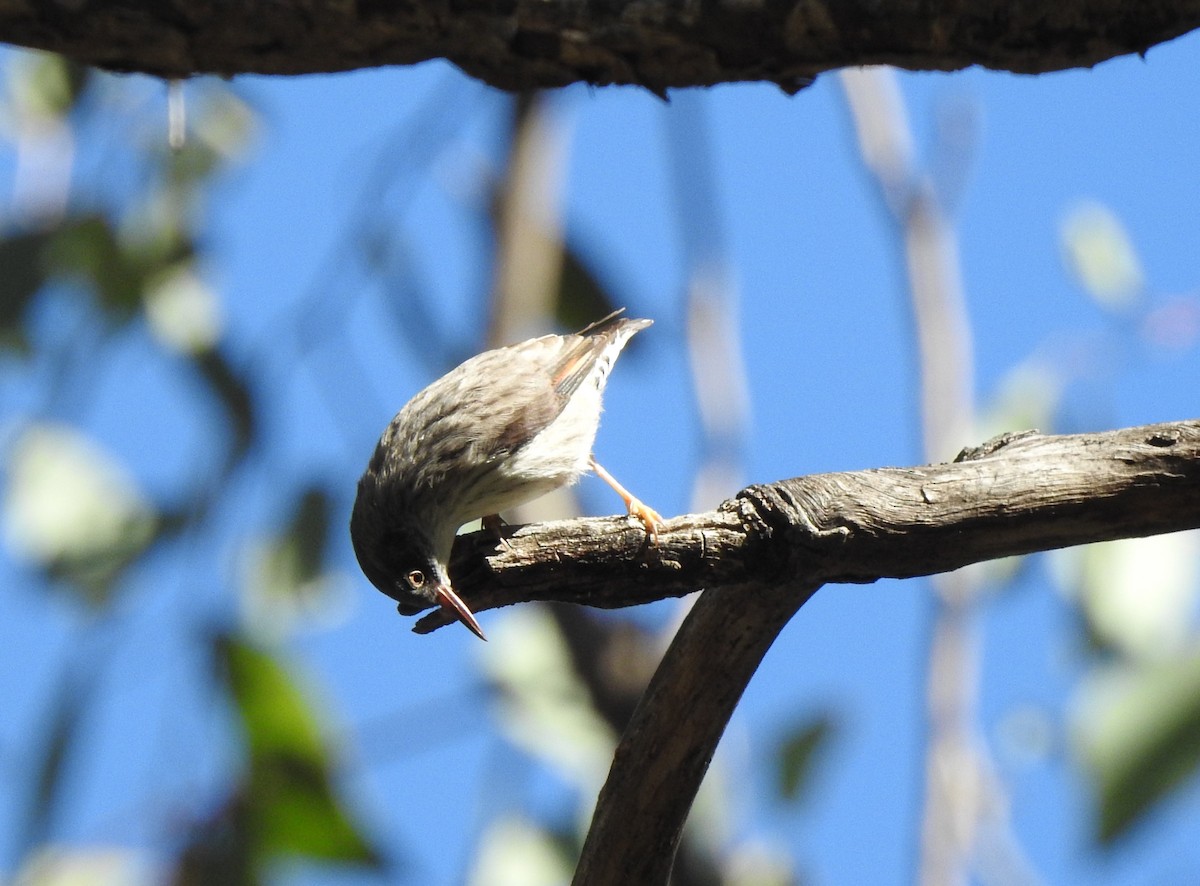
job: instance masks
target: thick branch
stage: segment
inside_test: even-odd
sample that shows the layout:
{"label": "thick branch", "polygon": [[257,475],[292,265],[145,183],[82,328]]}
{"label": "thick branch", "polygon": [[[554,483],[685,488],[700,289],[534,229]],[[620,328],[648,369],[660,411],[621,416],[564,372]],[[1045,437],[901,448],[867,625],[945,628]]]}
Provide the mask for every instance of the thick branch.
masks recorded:
{"label": "thick branch", "polygon": [[[805,584],[871,582],[884,577],[911,577],[949,571],[974,562],[1099,541],[1156,534],[1200,527],[1200,420],[1068,436],[1026,435],[965,452],[955,463],[807,476],[749,488],[713,512],[671,519],[657,546],[648,546],[640,525],[623,518],[585,519],[520,527],[501,546],[485,531],[460,538],[451,571],[457,588],[475,612],[529,600],[556,600],[606,608],[624,607],[707,589],[778,584],[802,578]],[[446,623],[441,611],[423,617],[416,629],[424,634]]]}
{"label": "thick branch", "polygon": [[597,804],[573,882],[575,886],[605,886],[609,884],[666,884],[688,812],[725,727],[744,690],[777,634],[817,587],[796,581],[783,584],[719,588],[703,593],[676,634],[621,739]]}
{"label": "thick branch", "polygon": [[194,0],[87,0],[65,3],[54,0],[0,0],[0,41],[60,52],[78,61],[116,70],[144,72],[166,77],[248,73],[292,74],[335,71],[447,58],[472,75],[507,90],[581,83],[643,85],[661,94],[666,88],[748,80],[772,81],[791,93],[820,72],[846,66],[881,63],[922,70],[952,70],[975,64],[1028,74],[1091,65],[1118,55],[1145,50],[1200,26],[1200,0],[971,0],[943,4],[904,0],[880,3],[857,0],[724,0],[700,5],[649,0],[582,2],[571,0],[431,0],[422,3],[324,0],[198,2]]}
{"label": "thick branch", "polygon": [[[656,547],[646,547],[643,531],[620,519],[582,520],[520,528],[504,548],[483,532],[464,537],[457,547],[451,577],[472,607],[480,610],[524,600],[562,600],[610,608],[706,589],[674,639],[620,742],[576,872],[575,884],[665,883],[689,808],[737,700],[781,628],[821,584],[934,574],[980,561],[1067,546],[1200,527],[1200,420],[1069,436],[1011,435],[963,452],[955,463],[808,476],[746,490],[714,512],[672,519]],[[436,611],[417,624],[420,631],[435,630],[444,620]]]}
{"label": "thick branch", "polygon": [[[734,707],[780,629],[819,586],[808,577],[821,561],[836,563],[831,573],[860,581],[872,570],[854,565],[860,553],[889,575],[918,574],[1001,553],[1021,553],[1057,545],[1200,526],[1200,423],[1156,426],[1098,435],[1005,438],[963,454],[955,464],[905,471],[874,471],[809,478],[778,484],[760,499],[768,512],[789,518],[785,526],[769,521],[792,552],[786,559],[801,567],[790,581],[706,590],[680,628],[621,740],[595,812],[574,879],[575,886],[615,883],[667,884],[675,851],[689,808]],[[810,556],[805,539],[816,541]],[[995,530],[1001,538],[983,538]]]}

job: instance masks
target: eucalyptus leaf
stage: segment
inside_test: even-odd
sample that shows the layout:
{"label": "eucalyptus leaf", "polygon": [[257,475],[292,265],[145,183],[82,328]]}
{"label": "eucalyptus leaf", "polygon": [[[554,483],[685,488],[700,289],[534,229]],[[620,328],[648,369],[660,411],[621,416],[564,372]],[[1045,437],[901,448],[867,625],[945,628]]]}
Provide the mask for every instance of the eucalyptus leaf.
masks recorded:
{"label": "eucalyptus leaf", "polygon": [[795,801],[802,797],[809,786],[819,754],[836,732],[836,722],[830,714],[824,713],[808,721],[792,728],[785,737],[777,754],[778,789],[782,798]]}
{"label": "eucalyptus leaf", "polygon": [[18,234],[0,238],[0,348],[8,347],[20,351],[26,351],[27,345],[23,324],[27,309],[45,281],[42,257],[42,252],[51,235],[44,232]]}
{"label": "eucalyptus leaf", "polygon": [[235,638],[218,638],[215,647],[225,670],[245,735],[249,757],[244,791],[248,826],[255,839],[249,849],[259,867],[282,855],[380,866],[380,857],[358,830],[333,791],[333,752],[323,737],[318,716],[292,676],[276,658]]}
{"label": "eucalyptus leaf", "polygon": [[1107,844],[1124,835],[1155,806],[1195,774],[1200,761],[1200,650],[1173,659],[1139,667],[1120,667],[1097,677],[1086,692],[1075,725],[1075,742],[1097,795],[1099,810],[1097,838]]}

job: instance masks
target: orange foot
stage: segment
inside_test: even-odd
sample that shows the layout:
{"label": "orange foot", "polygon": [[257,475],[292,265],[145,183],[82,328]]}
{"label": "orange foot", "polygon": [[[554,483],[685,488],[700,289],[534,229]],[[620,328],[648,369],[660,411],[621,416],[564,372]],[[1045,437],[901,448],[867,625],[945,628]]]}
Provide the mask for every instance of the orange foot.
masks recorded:
{"label": "orange foot", "polygon": [[635,517],[643,524],[650,539],[657,545],[659,529],[665,529],[665,522],[661,515],[655,510],[648,506],[632,495],[608,472],[592,457],[588,457],[591,469],[618,494],[626,505],[629,515]]}

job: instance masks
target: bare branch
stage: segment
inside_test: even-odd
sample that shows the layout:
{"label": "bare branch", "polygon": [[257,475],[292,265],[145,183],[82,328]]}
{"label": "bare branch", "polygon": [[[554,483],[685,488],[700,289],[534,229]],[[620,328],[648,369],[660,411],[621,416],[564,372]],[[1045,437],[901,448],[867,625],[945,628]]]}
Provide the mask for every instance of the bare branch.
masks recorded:
{"label": "bare branch", "polygon": [[[591,519],[522,527],[502,546],[484,532],[462,537],[451,569],[456,586],[475,611],[527,600],[559,600],[604,607],[625,606],[706,588],[674,639],[621,740],[576,872],[575,884],[665,883],[689,808],[736,702],[781,628],[821,584],[934,574],[985,560],[1075,545],[1200,527],[1200,420],[1065,436],[1009,434],[963,452],[954,463],[808,476],[747,489],[713,512],[671,520],[657,547],[647,548],[643,531],[622,519]],[[438,611],[422,619],[416,630],[427,633],[445,623]]]}
{"label": "bare branch", "polygon": [[716,588],[704,592],[676,635],[619,744],[576,870],[574,886],[616,883],[667,884],[675,851],[689,808],[734,707],[780,629],[819,586],[812,573],[861,581],[870,573],[901,576],[936,571],[1003,554],[1024,553],[1046,547],[1200,526],[1200,422],[1069,437],[1018,436],[964,453],[963,461],[908,471],[885,470],[804,478],[754,490],[760,511],[791,555],[772,557],[799,567],[785,580]]}
{"label": "bare branch", "polygon": [[[488,531],[460,537],[451,570],[456,587],[475,612],[531,600],[555,600],[613,609],[708,589],[775,584],[801,579],[805,585],[842,582],[867,583],[886,577],[912,577],[949,571],[975,562],[1100,541],[1183,530],[1200,526],[1200,420],[1065,436],[1025,435],[1001,439],[964,453],[957,462],[902,469],[892,468],[807,476],[749,488],[714,511],[671,519],[657,546],[648,546],[641,526],[623,518],[593,518],[519,527],[501,546]],[[439,611],[422,618],[415,630],[424,634],[446,624]]]}
{"label": "bare branch", "polygon": [[420,3],[236,0],[221,2],[127,0],[83,5],[45,0],[0,0],[0,40],[55,51],[89,65],[176,78],[208,73],[230,76],[241,73],[292,74],[335,71],[446,58],[487,83],[509,90],[577,83],[643,85],[660,94],[671,87],[749,80],[773,82],[793,93],[819,73],[840,67],[880,63],[925,70],[952,70],[975,64],[1027,74],[1090,65],[1118,55],[1145,50],[1200,26],[1200,0],[1061,0],[1050,8],[1041,0],[969,0],[949,5],[907,0],[868,4],[855,0],[769,0],[698,5],[666,2],[579,3],[568,0],[436,0]]}
{"label": "bare branch", "polygon": [[618,745],[609,776],[601,792],[573,882],[575,886],[606,886],[610,884],[666,885],[687,814],[727,723],[751,677],[781,629],[817,587],[796,581],[779,584],[753,584],[723,587],[705,592],[687,616],[663,658]]}

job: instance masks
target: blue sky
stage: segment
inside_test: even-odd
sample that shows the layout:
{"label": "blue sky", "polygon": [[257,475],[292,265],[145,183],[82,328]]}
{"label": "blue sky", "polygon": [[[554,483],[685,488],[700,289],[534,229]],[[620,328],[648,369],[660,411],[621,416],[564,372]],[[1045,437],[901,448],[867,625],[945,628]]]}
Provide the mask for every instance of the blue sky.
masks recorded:
{"label": "blue sky", "polygon": [[[683,335],[684,252],[673,202],[669,129],[681,114],[708,126],[718,215],[704,224],[733,268],[752,414],[745,440],[744,481],[921,462],[914,353],[896,233],[861,165],[838,77],[829,74],[793,98],[762,85],[720,87],[663,102],[636,89],[568,88],[550,99],[570,146],[562,208],[565,227],[630,313],[657,321],[615,371],[595,452],[624,483],[667,516],[689,509],[698,451]],[[488,284],[484,231],[468,207],[492,167],[505,110],[497,94],[437,62],[415,68],[289,79],[237,78],[232,87],[262,115],[255,150],[214,191],[205,230],[209,272],[227,307],[230,349],[241,361],[262,360],[274,371],[272,441],[282,453],[276,476],[341,478],[345,518],[358,475],[385,421],[434,374],[442,354],[414,355],[398,331],[404,319],[370,291],[344,247],[365,172],[380,162],[380,140],[430,118],[414,110],[433,95],[463,129],[431,175],[385,193],[383,222],[401,227],[416,251],[417,272],[464,348],[481,341],[479,305]],[[1061,222],[1081,201],[1098,201],[1121,219],[1141,259],[1150,305],[1200,293],[1200,80],[1194,36],[1086,71],[1028,77],[981,71],[899,76],[920,154],[928,161],[939,114],[958,109],[979,126],[956,219],[977,361],[976,393],[985,409],[1013,368],[1036,353],[1070,375],[1057,431],[1096,429],[1196,417],[1200,347],[1167,352],[1122,339],[1121,323],[1090,300],[1064,267]],[[932,606],[925,582],[823,588],[786,629],[745,695],[718,761],[754,777],[730,780],[734,840],[751,836],[790,852],[815,883],[906,883],[913,877],[922,793],[923,680]],[[343,574],[338,618],[300,633],[288,647],[357,748],[347,789],[374,834],[401,845],[418,883],[457,883],[490,816],[513,808],[573,810],[560,783],[539,775],[497,736],[476,661],[481,645],[463,629],[418,638],[356,570],[347,537],[339,536],[335,562]],[[1020,580],[982,608],[981,727],[1010,793],[1013,831],[1046,883],[1129,884],[1180,880],[1199,865],[1194,830],[1200,795],[1194,782],[1110,852],[1092,850],[1086,785],[1065,756],[1065,708],[1084,670],[1083,638],[1040,558],[1032,558]],[[133,632],[108,679],[119,691],[100,722],[161,719],[161,708],[201,665],[149,639],[177,605],[223,608],[219,583],[202,603],[144,592],[126,603]],[[0,680],[20,719],[37,720],[37,686],[47,683],[80,616],[68,604],[0,601],[0,657],[30,662],[30,681]],[[772,800],[764,760],[790,724],[830,708],[841,725],[807,801],[795,809]],[[91,774],[79,779],[80,809],[63,828],[77,840],[146,839],[136,828],[112,824],[111,790],[129,787],[128,748],[100,724]],[[95,431],[152,489],[171,438],[169,393],[161,408],[94,415]],[[272,351],[275,319],[313,291],[345,315],[347,334],[296,361]],[[1044,756],[1005,752],[1004,729],[1014,711],[1043,711],[1053,737]],[[268,479],[246,484],[243,510],[228,519],[254,533],[270,516]],[[190,760],[188,728],[158,725],[133,741],[147,753],[160,753],[164,730]],[[616,513],[620,505],[595,479],[584,479],[581,492],[592,513]],[[201,783],[223,764],[219,752],[180,778],[181,785]],[[221,549],[208,565],[231,581],[234,552]],[[21,566],[0,554],[5,585],[20,580]],[[675,605],[648,607],[646,623],[666,623]],[[481,616],[488,632],[513,615],[507,610]],[[163,672],[141,681],[147,661],[165,660]],[[10,829],[14,808],[4,807],[0,824]]]}

